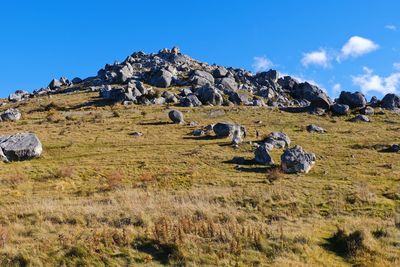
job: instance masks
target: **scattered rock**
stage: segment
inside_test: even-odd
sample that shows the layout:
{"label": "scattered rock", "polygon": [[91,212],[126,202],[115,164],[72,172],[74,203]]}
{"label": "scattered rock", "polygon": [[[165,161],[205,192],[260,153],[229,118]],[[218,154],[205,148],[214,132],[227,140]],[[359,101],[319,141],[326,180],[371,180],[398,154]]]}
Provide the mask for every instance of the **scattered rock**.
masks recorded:
{"label": "scattered rock", "polygon": [[176,124],[183,124],[184,122],[184,117],[182,113],[183,112],[181,112],[177,110],[171,110],[168,114],[169,117],[172,122]]}
{"label": "scattered rock", "polygon": [[134,137],[140,137],[144,135],[142,132],[132,132],[130,135]]}
{"label": "scattered rock", "polygon": [[324,133],[326,132],[324,128],[323,130],[323,128],[313,124],[311,124],[306,127],[306,128],[308,132]]}
{"label": "scattered rock", "polygon": [[278,148],[279,149],[287,147],[290,145],[291,141],[288,135],[282,132],[271,132],[263,141],[264,143],[268,143],[272,145],[274,148]]}
{"label": "scattered rock", "polygon": [[0,114],[0,121],[15,121],[20,120],[21,116],[20,110],[11,108],[1,113]]}
{"label": "scattered rock", "polygon": [[387,151],[389,152],[393,152],[395,153],[400,152],[400,144],[395,144],[391,145]]}
{"label": "scattered rock", "polygon": [[360,114],[357,115],[349,121],[354,122],[370,122],[370,118],[369,120],[368,116]]}
{"label": "scattered rock", "polygon": [[281,162],[282,170],[286,173],[308,173],[315,163],[316,159],[315,155],[312,153],[308,153],[303,150],[301,146],[294,146],[296,147],[286,149],[282,155],[281,156]]}
{"label": "scattered rock", "polygon": [[373,107],[367,106],[360,111],[362,113],[360,114],[367,115],[374,115],[374,109],[372,108]]}
{"label": "scattered rock", "polygon": [[42,152],[42,145],[40,141],[35,134],[29,133],[18,133],[18,134],[6,136],[0,136],[0,148],[4,156],[3,159],[5,161],[18,161],[27,160],[39,157]]}
{"label": "scattered rock", "polygon": [[192,135],[195,136],[204,136],[206,134],[204,130],[200,129],[195,129],[194,131],[193,129]]}
{"label": "scattered rock", "polygon": [[255,160],[256,162],[261,164],[270,165],[274,164],[274,162],[272,158],[269,153],[269,152],[271,149],[271,145],[267,144],[263,144],[256,148],[256,149],[254,152],[255,156]]}

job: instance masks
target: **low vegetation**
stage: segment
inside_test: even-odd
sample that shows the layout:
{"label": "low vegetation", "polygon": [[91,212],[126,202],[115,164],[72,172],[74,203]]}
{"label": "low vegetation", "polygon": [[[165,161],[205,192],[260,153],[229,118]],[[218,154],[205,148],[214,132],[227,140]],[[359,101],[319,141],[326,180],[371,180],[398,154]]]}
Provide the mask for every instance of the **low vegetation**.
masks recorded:
{"label": "low vegetation", "polygon": [[[384,115],[371,116],[372,123],[354,123],[347,121],[350,117],[336,117],[286,113],[273,109],[238,106],[226,107],[177,108],[185,115],[186,122],[196,121],[200,126],[221,121],[232,121],[244,125],[247,130],[247,141],[257,141],[256,131],[262,136],[274,131],[283,131],[289,135],[292,142],[317,155],[317,162],[307,175],[285,175],[278,167],[270,168],[252,163],[253,149],[251,143],[243,143],[236,149],[231,147],[228,140],[190,136],[196,126],[169,124],[166,106],[102,105],[96,93],[84,92],[35,98],[27,102],[13,105],[22,111],[23,118],[16,122],[2,122],[0,126],[2,134],[21,132],[35,132],[42,142],[44,151],[42,157],[35,160],[5,164],[0,168],[0,266],[157,266],[162,265],[185,266],[396,266],[400,265],[400,154],[383,152],[375,147],[400,142],[400,116],[389,112]],[[328,131],[324,134],[309,134],[304,127],[315,123]],[[274,150],[271,154],[277,166],[282,150]],[[134,137],[129,134],[135,131],[143,132],[144,136]],[[243,162],[234,162],[234,157],[244,157]]]}

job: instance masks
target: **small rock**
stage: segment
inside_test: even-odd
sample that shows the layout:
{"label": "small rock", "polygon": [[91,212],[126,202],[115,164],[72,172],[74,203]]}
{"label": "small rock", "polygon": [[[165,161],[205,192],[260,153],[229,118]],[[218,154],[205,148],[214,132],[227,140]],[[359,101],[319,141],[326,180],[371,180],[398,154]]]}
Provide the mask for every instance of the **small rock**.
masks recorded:
{"label": "small rock", "polygon": [[278,148],[278,149],[287,147],[290,145],[291,141],[288,135],[282,132],[271,132],[263,141],[264,143],[268,143],[272,145],[273,147]]}
{"label": "small rock", "polygon": [[195,136],[203,136],[205,135],[205,131],[201,129],[195,129],[194,131],[193,129],[192,135]]}
{"label": "small rock", "polygon": [[181,112],[177,110],[171,110],[168,114],[169,117],[172,122],[176,124],[180,124],[184,123],[184,117],[182,113],[183,112]]}
{"label": "small rock", "polygon": [[313,124],[311,124],[306,127],[306,128],[308,132],[326,133],[324,132],[326,132],[324,128],[323,130],[323,128]]}
{"label": "small rock", "polygon": [[134,137],[140,137],[144,135],[142,132],[132,132],[130,135]]}
{"label": "small rock", "polygon": [[359,114],[357,115],[349,121],[354,122],[370,122],[370,119],[365,115]]}
{"label": "small rock", "polygon": [[374,109],[372,107],[368,106],[366,107],[361,110],[361,114],[366,115],[374,115]]}

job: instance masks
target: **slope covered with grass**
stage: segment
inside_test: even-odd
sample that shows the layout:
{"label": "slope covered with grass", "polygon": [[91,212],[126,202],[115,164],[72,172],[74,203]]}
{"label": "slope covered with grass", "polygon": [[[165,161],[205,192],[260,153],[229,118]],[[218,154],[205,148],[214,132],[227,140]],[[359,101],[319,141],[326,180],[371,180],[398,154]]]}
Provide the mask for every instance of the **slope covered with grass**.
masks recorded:
{"label": "slope covered with grass", "polygon": [[[350,123],[347,117],[336,117],[286,113],[275,109],[239,106],[229,107],[178,108],[185,116],[187,122],[196,121],[199,126],[169,124],[166,106],[114,105],[100,100],[97,93],[80,92],[33,98],[28,101],[12,105],[21,110],[23,118],[16,122],[4,122],[0,124],[1,133],[35,132],[43,143],[44,153],[40,159],[0,165],[0,266],[156,266],[166,264],[182,266],[303,266],[347,266],[353,264],[369,266],[394,266],[400,264],[400,175],[399,154],[380,152],[381,148],[392,143],[400,143],[400,115],[389,112],[371,117],[372,123]],[[229,144],[229,140],[198,137],[189,134],[197,127],[222,121],[231,121],[245,125],[248,134],[247,141],[256,141],[256,129],[262,136],[274,131],[283,131],[289,135],[292,142],[317,155],[317,163],[307,175],[289,175],[251,162],[254,148],[251,143],[244,143],[234,150]],[[304,129],[311,122],[327,129],[327,134],[311,134]],[[273,150],[272,155],[278,165],[282,150]],[[144,132],[144,136],[136,137],[129,134],[136,131]]]}

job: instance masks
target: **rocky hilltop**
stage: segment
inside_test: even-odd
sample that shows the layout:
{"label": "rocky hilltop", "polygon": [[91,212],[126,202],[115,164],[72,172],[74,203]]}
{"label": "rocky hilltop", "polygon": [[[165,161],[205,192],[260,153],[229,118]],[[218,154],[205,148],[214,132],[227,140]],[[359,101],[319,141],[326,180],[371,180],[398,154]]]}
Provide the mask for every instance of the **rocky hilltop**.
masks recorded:
{"label": "rocky hilltop", "polygon": [[[136,52],[129,56],[122,63],[107,64],[99,70],[96,76],[83,79],[77,78],[70,80],[64,77],[52,80],[47,87],[36,90],[31,94],[25,91],[19,90],[9,96],[9,101],[18,101],[37,96],[83,90],[99,91],[101,97],[126,104],[174,104],[186,107],[194,107],[204,105],[222,105],[226,106],[235,105],[262,106],[278,107],[290,111],[307,111],[313,113],[322,114],[329,111],[337,115],[344,115],[349,113],[350,109],[363,109],[367,106],[395,109],[400,107],[400,97],[391,93],[387,95],[380,101],[374,96],[369,103],[361,93],[342,92],[337,100],[332,101],[322,89],[307,82],[301,82],[290,76],[281,77],[276,70],[271,70],[254,74],[244,69],[211,65],[194,59],[180,52],[178,48],[169,49],[162,49],[157,53],[147,54],[143,52]],[[162,93],[154,88],[166,88]],[[181,88],[179,92],[171,89]]]}

